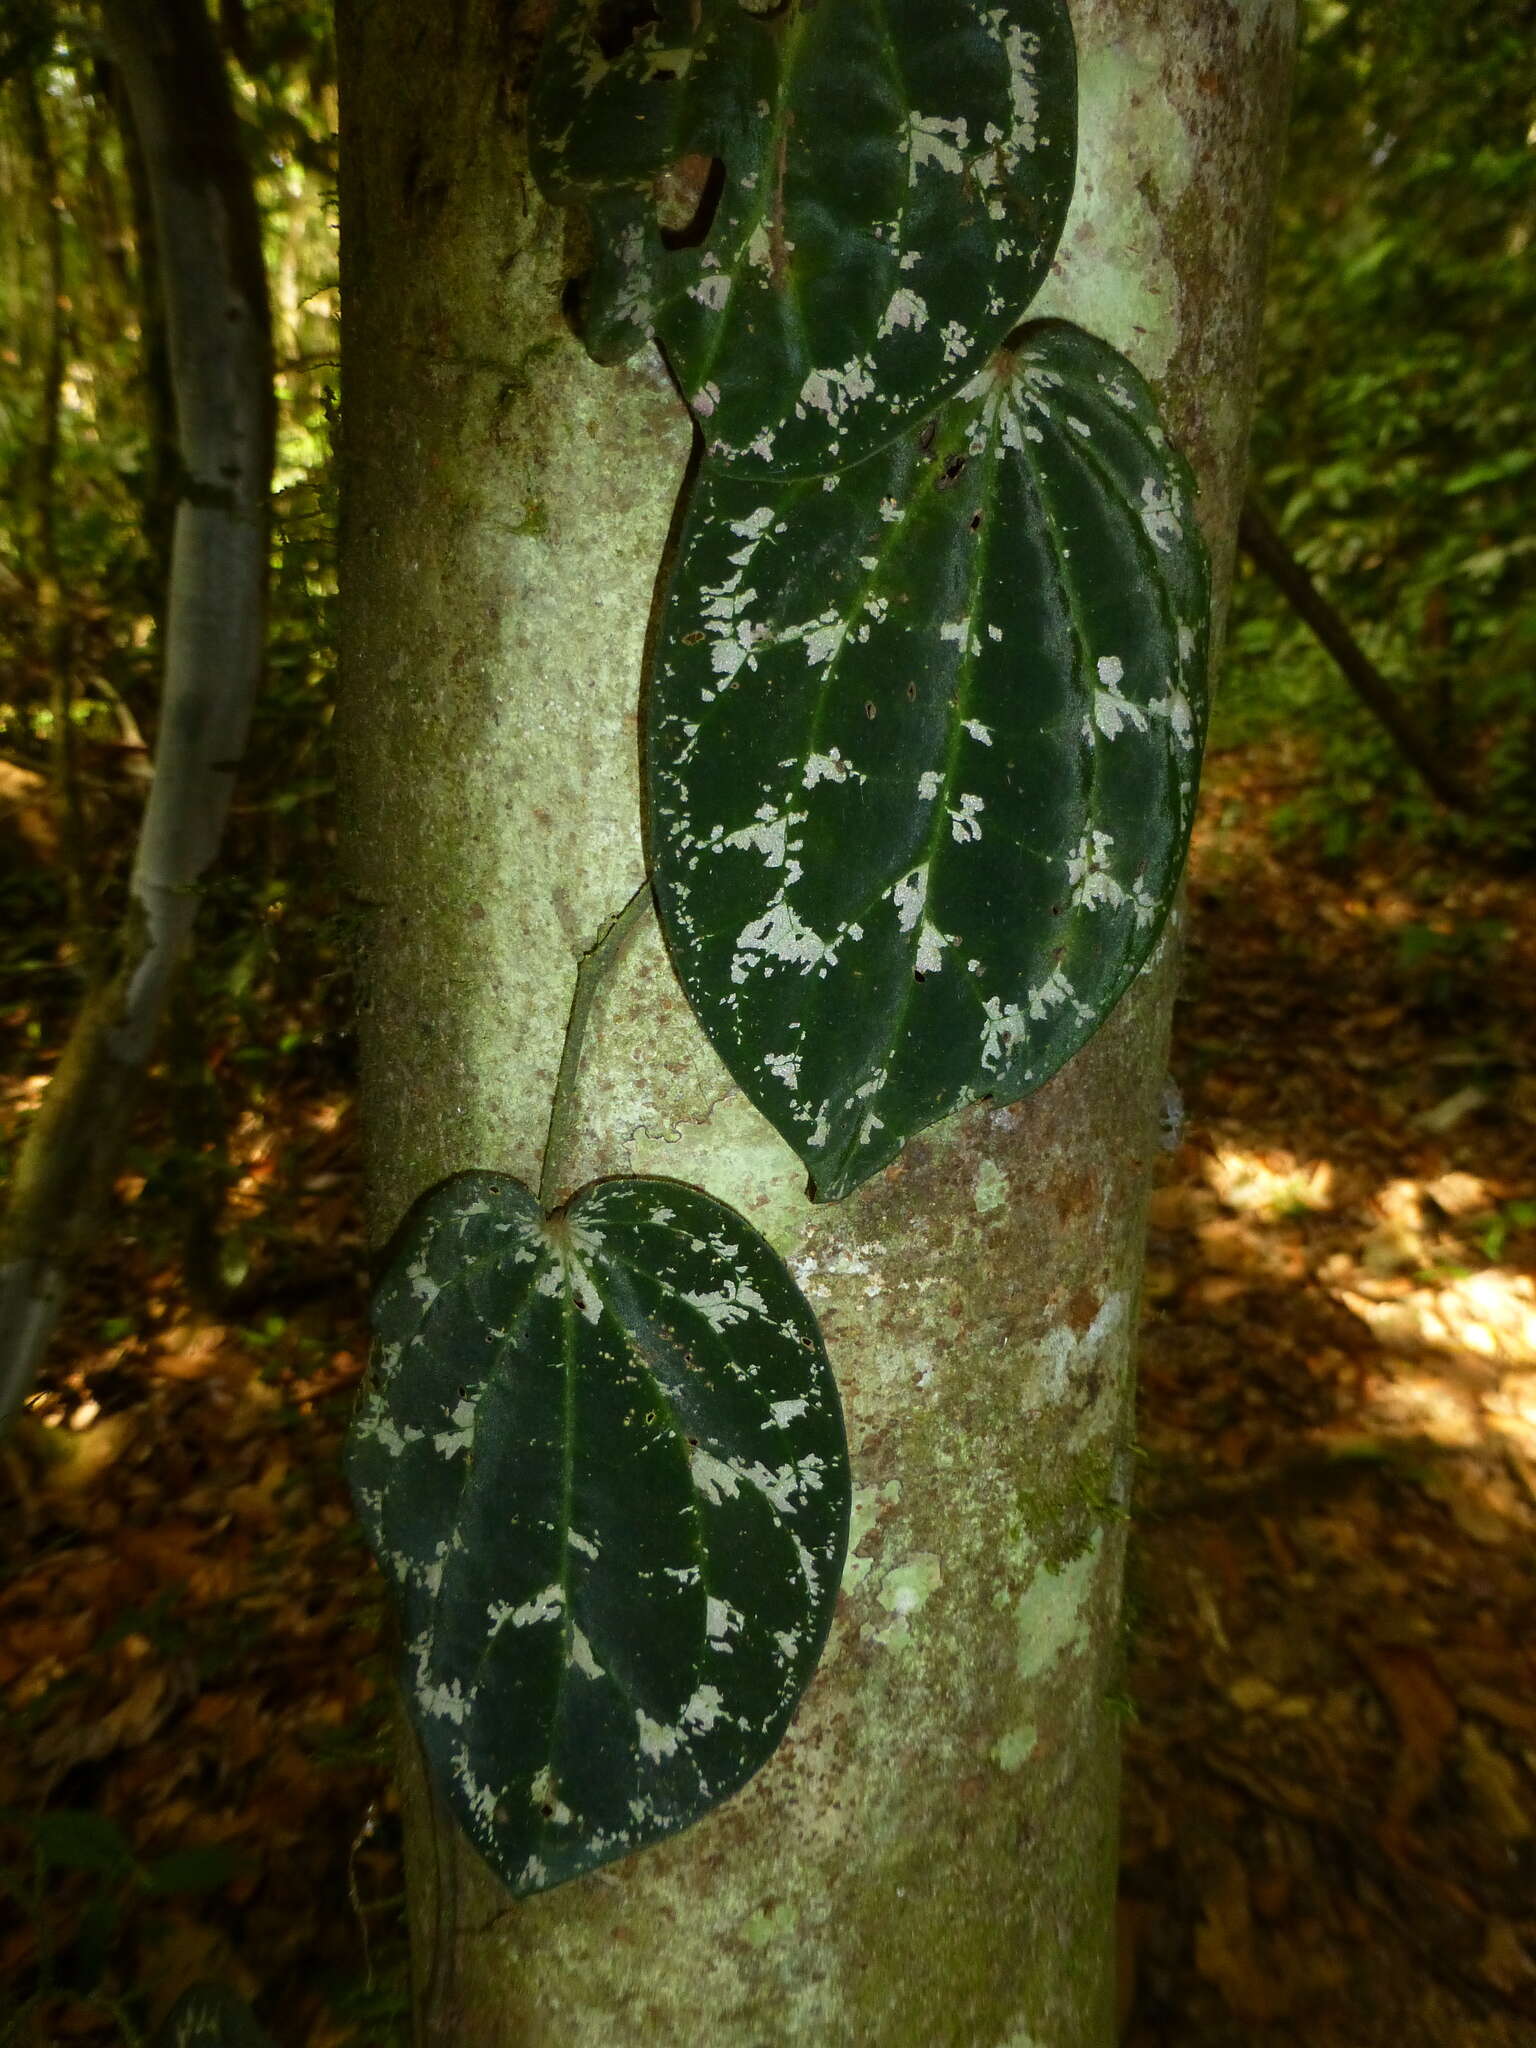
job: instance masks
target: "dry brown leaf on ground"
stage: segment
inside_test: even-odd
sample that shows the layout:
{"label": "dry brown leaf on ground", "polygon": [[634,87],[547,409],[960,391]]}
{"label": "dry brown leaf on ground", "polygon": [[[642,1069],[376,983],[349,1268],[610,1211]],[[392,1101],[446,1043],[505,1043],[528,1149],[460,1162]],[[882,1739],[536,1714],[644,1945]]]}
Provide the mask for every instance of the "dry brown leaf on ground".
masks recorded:
{"label": "dry brown leaf on ground", "polygon": [[1236,1854],[1227,1849],[1213,1852],[1200,1921],[1195,1933],[1195,1961],[1200,1974],[1217,1987],[1235,2019],[1267,2025],[1291,2013],[1295,1989],[1284,1981],[1265,1942],[1255,1932],[1247,1871]]}
{"label": "dry brown leaf on ground", "polygon": [[84,1762],[99,1762],[120,1749],[136,1747],[147,1741],[162,1725],[178,1704],[180,1692],[167,1668],[147,1670],[118,1704],[100,1715],[86,1719],[60,1719],[42,1728],[27,1746],[30,1763],[37,1771],[57,1776]]}
{"label": "dry brown leaf on ground", "polygon": [[1438,1784],[1460,1721],[1457,1707],[1441,1681],[1432,1658],[1422,1650],[1361,1640],[1352,1649],[1391,1712],[1401,1744],[1394,1762],[1386,1817],[1395,1828],[1404,1827]]}

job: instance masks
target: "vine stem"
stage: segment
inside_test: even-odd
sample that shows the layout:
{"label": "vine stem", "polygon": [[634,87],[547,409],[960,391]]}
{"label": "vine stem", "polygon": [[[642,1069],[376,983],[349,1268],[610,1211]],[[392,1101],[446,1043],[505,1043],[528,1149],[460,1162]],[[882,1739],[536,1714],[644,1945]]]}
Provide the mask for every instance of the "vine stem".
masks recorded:
{"label": "vine stem", "polygon": [[597,993],[651,904],[651,888],[648,876],[622,908],[608,920],[591,948],[578,961],[572,1000],[551,1106],[541,1166],[538,1199],[546,1211],[553,1209],[574,1139],[576,1118],[576,1087],[588,1024]]}

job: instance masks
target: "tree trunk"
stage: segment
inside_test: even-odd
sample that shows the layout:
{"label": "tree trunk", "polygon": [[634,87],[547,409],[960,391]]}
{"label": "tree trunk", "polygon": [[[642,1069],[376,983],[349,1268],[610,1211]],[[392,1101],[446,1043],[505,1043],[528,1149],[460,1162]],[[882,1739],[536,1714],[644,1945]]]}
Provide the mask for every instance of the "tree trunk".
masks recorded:
{"label": "tree trunk", "polygon": [[263,661],[273,412],[270,342],[256,200],[240,147],[223,67],[202,0],[105,0],[104,21],[142,145],[163,267],[183,478],[175,523],[165,635],[165,675],[154,779],[140,835],[114,974],[86,1003],[20,1153],[0,1238],[0,1421],[10,1415],[26,1395],[57,1314],[67,1267],[88,1242],[111,1184],[169,987],[192,930],[202,878],[218,847]]}
{"label": "tree trunk", "polygon": [[[691,1019],[649,918],[596,1001],[579,1099],[576,1173],[671,1173],[737,1205],[789,1259],[820,1317],[847,1410],[857,1500],[850,1562],[831,1642],[786,1743],[745,1791],[681,1837],[556,1891],[515,1904],[441,1818],[409,1754],[403,1763],[419,2041],[586,2048],[618,2042],[1104,2048],[1112,2038],[1111,1927],[1115,1869],[1121,1570],[1132,1439],[1131,1370],[1146,1186],[1156,1147],[1176,949],[1171,939],[1105,1029],[1053,1084],[1013,1109],[981,1105],[912,1141],[899,1164],[843,1203],[813,1208],[798,1163],[734,1087]],[[653,589],[691,442],[686,416],[654,358],[606,371],[588,362],[561,317],[562,290],[581,260],[526,178],[523,99],[542,6],[515,14],[491,0],[347,0],[341,11],[345,332],[343,732],[349,879],[362,905],[364,1104],[373,1235],[381,1243],[416,1195],[455,1169],[493,1167],[535,1184],[577,961],[642,879],[635,711]],[[1073,317],[1129,352],[1154,382],[1196,470],[1221,593],[1231,577],[1265,247],[1294,31],[1293,0],[1077,0],[1083,134],[1078,193],[1054,280],[1033,311]]]}

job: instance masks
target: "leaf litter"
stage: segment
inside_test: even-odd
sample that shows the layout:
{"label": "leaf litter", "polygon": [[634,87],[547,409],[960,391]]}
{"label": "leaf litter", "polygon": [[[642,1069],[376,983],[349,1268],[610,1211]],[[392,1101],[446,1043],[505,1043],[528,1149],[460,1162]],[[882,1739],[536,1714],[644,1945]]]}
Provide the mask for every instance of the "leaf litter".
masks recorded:
{"label": "leaf litter", "polygon": [[1282,807],[1312,770],[1299,745],[1274,741],[1212,760],[1191,864],[1192,934],[1173,1057],[1189,1120],[1153,1197],[1141,1353],[1141,1476],[1131,1589],[1131,1697],[1122,1870],[1121,2039],[1137,2048],[1276,2048],[1300,2039],[1329,2048],[1530,2048],[1536,2035],[1536,1061],[1529,1034],[1536,980],[1529,879],[1437,856],[1407,837],[1342,866],[1284,837]]}
{"label": "leaf litter", "polygon": [[[1188,1119],[1153,1200],[1145,1321],[1121,1910],[1122,2039],[1134,2048],[1531,2048],[1536,2041],[1536,1280],[1536,1060],[1527,1029],[1536,983],[1526,881],[1450,862],[1431,873],[1416,841],[1345,870],[1278,841],[1270,822],[1310,767],[1293,747],[1218,754],[1195,838],[1191,950],[1173,1060]],[[46,1383],[0,1461],[5,1575],[0,1588],[0,1999],[13,2011],[49,1977],[30,2039],[110,2043],[155,2020],[192,1981],[223,1977],[304,2048],[405,2038],[398,1825],[387,1774],[388,1654],[380,1583],[348,1518],[337,1455],[365,1347],[356,1154],[343,1077],[289,1077],[234,1125],[227,1230],[257,1247],[257,1273],[218,1316],[190,1307],[173,1243],[176,1217],[152,1175],[124,1175],[125,1218],[71,1302]],[[23,1078],[0,1111],[9,1128],[37,1096]],[[141,1158],[166,1143],[152,1104],[141,1126]]]}
{"label": "leaf litter", "polygon": [[[363,1361],[362,1256],[354,1135],[342,1090],[289,1086],[233,1130],[227,1227],[263,1248],[258,1298],[217,1318],[192,1306],[172,1251],[174,1222],[142,1175],[124,1175],[125,1215],[72,1298],[46,1380],[0,1457],[4,1536],[0,1564],[0,2002],[25,2042],[111,2042],[158,2023],[178,1995],[200,1979],[222,1979],[280,2023],[282,2041],[314,2048],[392,2041],[403,1998],[400,1859],[385,1765],[387,1682],[381,1591],[346,1504],[339,1445]],[[141,1125],[142,1152],[164,1143],[152,1106]]]}

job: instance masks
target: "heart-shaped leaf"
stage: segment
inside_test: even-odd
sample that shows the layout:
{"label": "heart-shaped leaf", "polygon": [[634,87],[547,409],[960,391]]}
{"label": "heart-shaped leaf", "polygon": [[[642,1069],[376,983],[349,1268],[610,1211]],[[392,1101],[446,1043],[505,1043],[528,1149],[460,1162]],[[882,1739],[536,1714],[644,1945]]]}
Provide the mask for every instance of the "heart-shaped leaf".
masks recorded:
{"label": "heart-shaped leaf", "polygon": [[271,2039],[256,2023],[248,2007],[232,1990],[216,1981],[192,1986],[175,2001],[156,2037],[156,2048],[274,2048]]}
{"label": "heart-shaped leaf", "polygon": [[469,1172],[445,1182],[413,1211],[374,1302],[374,1373],[351,1429],[347,1470],[365,1529],[400,1598],[406,1647],[405,1690],[436,1780],[471,1840],[516,1893],[548,1888],[684,1827],[735,1790],[771,1755],[815,1666],[829,1623],[846,1541],[849,1488],[841,1408],[812,1313],[771,1246],[734,1211],[690,1187],[657,1178],[593,1182],[553,1217],[516,1180]]}
{"label": "heart-shaped leaf", "polygon": [[773,485],[701,472],[666,609],[648,716],[648,804],[653,872],[664,930],[690,1001],[736,1079],[806,1161],[821,1198],[842,1196],[895,1156],[908,1135],[979,1095],[1009,1102],[1043,1083],[1094,1031],[1150,953],[1172,898],[1186,847],[1206,716],[1207,566],[1185,463],[1168,448],[1148,386],[1109,345],[1059,322],[1026,327],[939,417],[850,473]]}
{"label": "heart-shaped leaf", "polygon": [[[736,0],[657,0],[653,18],[615,51],[607,0],[567,0],[546,46],[533,96],[533,172],[548,197],[589,206],[597,245],[584,334],[598,360],[619,360],[654,332],[705,431],[715,462],[763,474],[802,474],[845,466],[893,439],[906,420],[956,390],[990,355],[1044,280],[1072,197],[1076,140],[1075,48],[1065,0],[795,0],[751,8]],[[694,217],[668,231],[657,215],[681,189]]]}

